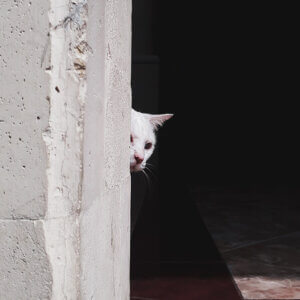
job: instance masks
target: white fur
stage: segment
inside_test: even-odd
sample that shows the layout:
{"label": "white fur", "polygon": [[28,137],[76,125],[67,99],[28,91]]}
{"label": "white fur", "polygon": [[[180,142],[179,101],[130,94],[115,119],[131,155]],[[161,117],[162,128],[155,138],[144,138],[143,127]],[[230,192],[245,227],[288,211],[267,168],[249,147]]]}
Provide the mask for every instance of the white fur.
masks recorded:
{"label": "white fur", "polygon": [[[131,136],[132,140],[130,143],[130,172],[140,171],[144,169],[147,161],[153,153],[155,147],[156,139],[155,132],[166,120],[170,119],[173,115],[169,114],[156,115],[140,113],[132,109],[131,118]],[[151,149],[145,149],[145,145],[148,143],[151,143]],[[135,157],[143,159],[142,161],[138,163]]]}

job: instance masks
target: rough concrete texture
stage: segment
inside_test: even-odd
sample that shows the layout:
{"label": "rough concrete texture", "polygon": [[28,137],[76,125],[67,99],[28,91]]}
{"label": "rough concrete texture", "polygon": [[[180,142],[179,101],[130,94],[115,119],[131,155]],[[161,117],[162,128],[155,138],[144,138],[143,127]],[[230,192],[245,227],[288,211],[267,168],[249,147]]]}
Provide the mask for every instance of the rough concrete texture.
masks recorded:
{"label": "rough concrete texture", "polygon": [[48,39],[47,34],[49,30],[47,14],[49,7],[47,0],[33,1],[1,1],[0,18],[0,153],[1,157],[0,164],[0,184],[1,200],[0,219],[39,219],[45,215],[46,205],[45,188],[47,184],[45,169],[47,165],[45,146],[41,136],[48,124],[49,106],[47,99],[49,92],[49,78],[41,66],[41,58]]}
{"label": "rough concrete texture", "polygon": [[[130,185],[129,162],[129,146],[128,139],[130,131],[131,91],[130,85],[131,73],[131,0],[99,1],[94,0],[93,5],[93,11],[88,19],[99,26],[88,27],[87,39],[89,44],[93,50],[93,54],[89,57],[87,65],[87,78],[90,83],[87,87],[87,97],[89,101],[85,104],[84,149],[84,160],[83,193],[81,208],[80,230],[81,240],[81,295],[83,299],[129,299],[130,218]],[[81,234],[87,231],[91,234]]]}
{"label": "rough concrete texture", "polygon": [[52,278],[51,269],[45,247],[45,242],[43,222],[47,208],[47,159],[46,148],[41,135],[48,125],[49,119],[49,78],[41,64],[41,58],[48,40],[49,24],[48,16],[49,0],[40,1],[2,1],[0,12],[0,172],[0,299],[49,299],[51,295]]}
{"label": "rough concrete texture", "polygon": [[0,263],[0,299],[48,299],[51,294],[52,278],[48,259],[45,251],[44,240],[44,231],[42,221],[31,221],[22,220],[18,221],[0,221],[1,256]]}
{"label": "rough concrete texture", "polygon": [[129,156],[130,111],[131,101],[130,84],[131,0],[83,0],[70,2],[66,0],[42,0],[36,2],[24,1],[3,1],[0,12],[1,31],[0,50],[0,154],[0,299],[129,299],[129,293],[130,189]]}

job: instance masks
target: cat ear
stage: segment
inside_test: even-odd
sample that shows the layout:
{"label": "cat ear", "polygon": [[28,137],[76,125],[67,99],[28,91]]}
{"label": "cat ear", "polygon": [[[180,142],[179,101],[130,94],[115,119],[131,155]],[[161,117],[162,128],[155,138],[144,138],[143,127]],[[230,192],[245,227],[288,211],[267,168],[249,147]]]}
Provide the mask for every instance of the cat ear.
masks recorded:
{"label": "cat ear", "polygon": [[157,128],[163,125],[163,123],[173,117],[173,114],[163,114],[157,115],[150,114],[146,115],[148,116],[150,122],[153,126],[155,130],[159,129]]}

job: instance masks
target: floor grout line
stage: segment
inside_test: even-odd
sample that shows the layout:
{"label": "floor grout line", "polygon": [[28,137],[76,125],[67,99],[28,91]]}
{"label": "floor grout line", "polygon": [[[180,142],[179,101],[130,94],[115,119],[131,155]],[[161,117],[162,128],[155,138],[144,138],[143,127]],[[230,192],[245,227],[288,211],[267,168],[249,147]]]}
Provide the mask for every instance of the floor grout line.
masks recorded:
{"label": "floor grout line", "polygon": [[251,246],[262,244],[266,242],[267,242],[281,238],[286,237],[293,235],[297,233],[300,233],[299,229],[298,231],[297,231],[290,233],[284,234],[274,237],[268,239],[260,240],[262,241],[251,242],[228,250],[222,251],[219,252],[222,254],[228,253],[230,252],[244,248]]}

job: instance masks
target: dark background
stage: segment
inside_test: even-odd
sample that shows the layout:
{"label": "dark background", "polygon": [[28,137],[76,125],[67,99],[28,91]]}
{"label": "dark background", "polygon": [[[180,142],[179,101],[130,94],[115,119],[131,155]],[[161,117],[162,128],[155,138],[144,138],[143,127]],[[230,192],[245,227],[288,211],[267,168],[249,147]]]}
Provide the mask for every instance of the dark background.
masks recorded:
{"label": "dark background", "polygon": [[[293,14],[294,8],[268,4],[224,6],[215,4],[211,6],[201,5],[197,2],[133,0],[133,64],[132,73],[133,107],[141,111],[153,113],[175,113],[174,117],[159,131],[157,152],[154,161],[158,174],[158,182],[152,183],[151,194],[146,191],[146,186],[140,183],[138,188],[135,183],[140,175],[133,175],[133,202],[143,203],[133,237],[132,260],[139,258],[165,260],[194,258],[201,253],[208,255],[212,248],[203,249],[204,236],[208,236],[189,193],[194,186],[214,188],[222,186],[234,189],[247,189],[264,187],[299,186],[299,79],[299,19]],[[144,194],[137,197],[136,189],[145,189]],[[142,235],[145,239],[139,245]]]}
{"label": "dark background", "polygon": [[198,7],[173,3],[172,7],[163,1],[159,1],[158,13],[159,17],[155,32],[158,39],[156,43],[161,63],[161,71],[159,109],[174,112],[176,116],[170,125],[163,129],[160,135],[160,157],[161,169],[170,175],[176,173],[179,182],[214,185],[223,184],[235,185],[262,184],[281,184],[300,181],[295,176],[299,169],[299,149],[298,145],[299,119],[298,115],[299,87],[297,33],[300,22],[294,22],[292,14],[286,17],[283,12],[270,5],[266,6],[232,8],[226,7]]}

